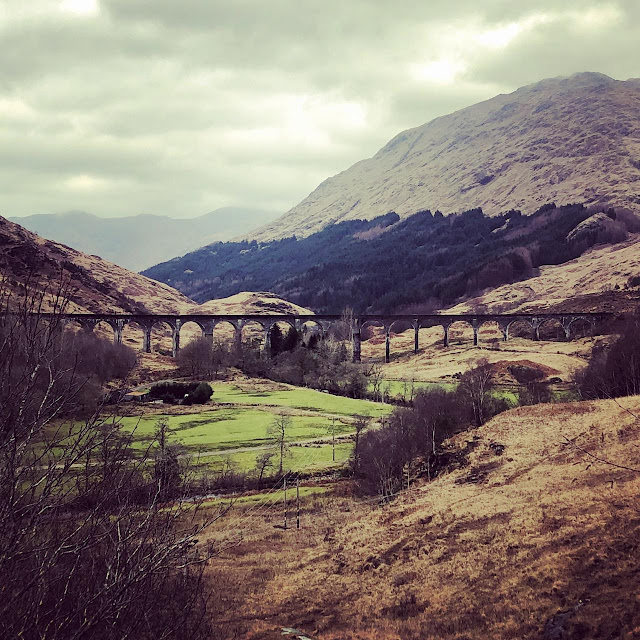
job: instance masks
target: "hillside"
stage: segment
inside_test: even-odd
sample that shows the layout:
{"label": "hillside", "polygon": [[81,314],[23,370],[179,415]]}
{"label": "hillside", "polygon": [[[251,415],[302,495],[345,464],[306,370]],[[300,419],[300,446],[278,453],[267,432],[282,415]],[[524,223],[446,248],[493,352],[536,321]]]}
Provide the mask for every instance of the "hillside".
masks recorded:
{"label": "hillside", "polygon": [[[640,472],[640,433],[635,415],[640,411],[639,397],[619,400],[522,407],[499,415],[481,428],[460,434],[450,443],[448,468],[431,483],[422,477],[386,507],[352,496],[344,484],[325,487],[329,493],[304,501],[301,532],[274,530],[282,518],[282,503],[259,511],[259,517],[251,518],[241,509],[210,536],[214,542],[223,541],[221,555],[211,566],[211,576],[225,576],[225,610],[244,611],[241,619],[220,615],[229,636],[266,639],[283,637],[283,628],[294,628],[317,640],[348,638],[364,640],[468,640],[472,638],[566,640],[586,638],[632,638],[640,624],[638,546]],[[587,454],[610,460],[619,467],[597,462]]]}
{"label": "hillside", "polygon": [[530,213],[548,201],[598,203],[628,207],[640,213],[640,80],[618,81],[598,73],[580,73],[567,78],[550,78],[458,111],[397,135],[375,155],[324,181],[305,199],[280,218],[245,237],[262,240],[296,235],[306,236],[328,225],[347,220],[370,219],[393,210],[403,217],[422,209],[451,212],[480,207],[491,216],[515,208]]}
{"label": "hillside", "polygon": [[231,315],[238,314],[264,314],[268,315],[281,314],[310,315],[314,312],[280,298],[270,292],[244,292],[222,299],[215,299],[193,307],[189,312],[199,314],[227,314]]}
{"label": "hillside", "polygon": [[580,256],[561,265],[541,266],[539,275],[520,282],[498,287],[451,308],[451,312],[462,312],[481,307],[498,312],[535,310],[543,308],[573,310],[630,311],[637,307],[640,300],[640,293],[637,288],[640,283],[640,238],[635,233],[628,240],[612,245],[596,245]]}
{"label": "hillside", "polygon": [[229,240],[272,219],[274,214],[264,211],[231,207],[225,207],[195,218],[178,219],[155,215],[142,215],[113,218],[98,217],[85,212],[71,212],[59,214],[40,214],[10,219],[45,238],[71,246],[89,254],[95,254],[128,269],[138,271],[214,241]]}
{"label": "hillside", "polygon": [[574,260],[595,243],[617,243],[626,239],[629,232],[637,230],[637,219],[628,212],[607,210],[607,215],[579,204],[560,207],[549,204],[528,216],[516,211],[489,217],[478,209],[448,216],[423,211],[402,219],[391,213],[369,221],[353,220],[338,223],[306,237],[259,242],[216,243],[147,270],[146,275],[172,286],[199,302],[236,294],[245,290],[270,291],[295,303],[318,312],[340,313],[347,305],[360,312],[380,312],[440,309],[491,288],[537,276],[539,268]]}
{"label": "hillside", "polygon": [[42,238],[18,225],[0,217],[0,276],[10,291],[18,292],[27,281],[37,290],[42,290],[46,285],[55,286],[63,276],[69,279],[72,292],[69,311],[80,313],[106,312],[119,313],[214,313],[227,314],[250,313],[312,313],[266,292],[249,292],[224,300],[213,300],[204,305],[197,304],[171,287],[102,259]]}
{"label": "hillside", "polygon": [[192,301],[172,288],[94,256],[86,254],[61,244],[46,240],[14,223],[0,217],[0,273],[10,291],[17,292],[28,280],[31,287],[41,291],[46,287],[55,287],[63,277],[69,279],[71,294],[69,311],[81,313],[100,312],[143,312],[170,313],[186,309],[193,305]]}

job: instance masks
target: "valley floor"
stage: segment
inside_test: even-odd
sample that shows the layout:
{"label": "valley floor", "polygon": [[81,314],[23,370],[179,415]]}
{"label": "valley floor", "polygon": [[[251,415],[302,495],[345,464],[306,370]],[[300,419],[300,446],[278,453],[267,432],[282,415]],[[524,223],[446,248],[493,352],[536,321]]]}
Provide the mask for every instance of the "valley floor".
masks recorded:
{"label": "valley floor", "polygon": [[638,562],[640,514],[640,396],[612,401],[583,402],[517,408],[501,414],[481,428],[458,435],[449,446],[465,456],[467,461],[429,483],[423,478],[385,507],[351,494],[349,482],[337,482],[302,497],[301,529],[282,530],[283,503],[263,501],[237,505],[208,537],[220,550],[208,573],[216,593],[217,621],[222,637],[281,638],[285,627],[294,627],[317,639],[421,639],[530,638],[557,639],[637,637],[640,627],[640,566]]}

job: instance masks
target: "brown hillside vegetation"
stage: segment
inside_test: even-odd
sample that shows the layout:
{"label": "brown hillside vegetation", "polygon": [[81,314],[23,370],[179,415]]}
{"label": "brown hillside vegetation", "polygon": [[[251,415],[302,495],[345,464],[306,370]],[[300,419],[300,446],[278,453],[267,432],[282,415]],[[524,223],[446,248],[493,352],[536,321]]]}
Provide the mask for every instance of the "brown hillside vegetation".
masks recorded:
{"label": "brown hillside vegetation", "polygon": [[[256,640],[282,637],[282,627],[294,627],[317,639],[453,640],[523,638],[563,639],[636,637],[640,626],[638,539],[640,520],[640,422],[627,410],[640,413],[640,397],[619,400],[525,407],[503,413],[481,428],[458,435],[449,445],[455,467],[428,484],[423,478],[385,507],[350,496],[343,482],[329,495],[311,497],[304,505],[301,531],[273,529],[282,519],[282,507],[235,513],[234,520],[225,524],[227,534],[212,534],[213,540],[229,539],[229,531],[242,531],[243,541],[224,546],[210,573],[228,581],[221,623],[228,633]],[[587,454],[609,459],[619,467],[598,462]]]}
{"label": "brown hillside vegetation", "polygon": [[579,257],[564,264],[540,267],[540,275],[520,282],[500,286],[448,310],[453,313],[460,313],[479,308],[485,309],[489,312],[513,312],[549,308],[560,310],[605,311],[625,311],[633,309],[638,303],[638,291],[623,291],[629,279],[640,276],[640,236],[633,233],[626,241],[611,245],[596,245]]}
{"label": "brown hillside vegetation", "polygon": [[42,238],[0,216],[0,275],[12,292],[17,293],[28,279],[32,288],[39,290],[56,285],[63,278],[68,278],[72,293],[68,312],[89,313],[95,312],[116,313],[144,312],[165,313],[178,312],[189,307],[193,302],[173,288],[99,258]]}
{"label": "brown hillside vegetation", "polygon": [[[414,333],[412,329],[391,336],[391,363],[383,364],[385,339],[383,329],[376,327],[371,328],[371,338],[362,342],[362,356],[365,363],[370,364],[375,362],[382,365],[385,379],[432,381],[450,380],[457,374],[462,373],[475,366],[483,358],[494,364],[501,363],[503,367],[515,363],[534,365],[548,376],[561,378],[563,382],[571,381],[577,372],[585,367],[595,345],[607,343],[611,337],[602,336],[575,338],[568,342],[552,340],[535,341],[524,337],[514,337],[504,342],[497,327],[485,324],[480,330],[478,347],[473,347],[473,335],[470,326],[458,323],[455,329],[450,329],[450,346],[445,348],[443,344],[443,331],[441,327],[420,329],[420,352],[414,355]],[[499,382],[512,383],[512,380],[502,378]]]}

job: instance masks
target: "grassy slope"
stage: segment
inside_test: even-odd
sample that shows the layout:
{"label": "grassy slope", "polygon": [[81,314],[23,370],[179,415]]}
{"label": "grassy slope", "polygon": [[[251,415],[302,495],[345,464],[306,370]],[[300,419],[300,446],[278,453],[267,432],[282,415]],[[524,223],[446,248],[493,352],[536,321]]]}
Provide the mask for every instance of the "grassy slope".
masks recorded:
{"label": "grassy slope", "polygon": [[[140,449],[146,447],[155,430],[158,419],[167,417],[171,431],[170,441],[180,444],[187,453],[205,452],[197,462],[215,471],[230,461],[235,469],[248,470],[254,468],[259,450],[232,452],[238,448],[254,448],[268,444],[267,430],[275,415],[283,411],[291,417],[292,426],[288,434],[289,441],[300,446],[293,446],[283,465],[286,470],[316,470],[344,464],[351,452],[352,443],[339,442],[336,446],[336,459],[334,463],[330,443],[321,446],[304,444],[299,442],[314,439],[328,439],[334,424],[337,438],[353,432],[352,420],[355,415],[362,414],[377,418],[388,414],[393,408],[387,405],[337,396],[316,391],[262,381],[246,381],[240,384],[220,382],[213,383],[216,406],[206,405],[202,407],[172,407],[170,413],[166,407],[143,406],[144,415],[123,417],[121,422],[125,430],[135,429],[136,439],[135,446]],[[214,455],[226,451],[230,451],[228,456]]]}
{"label": "grassy slope", "polygon": [[[397,639],[541,638],[547,628],[547,638],[632,637],[640,626],[638,539],[640,473],[601,464],[591,464],[584,453],[566,444],[565,435],[589,451],[623,465],[640,468],[640,426],[633,416],[612,401],[518,408],[502,414],[480,429],[460,435],[454,445],[460,449],[473,441],[468,466],[445,474],[431,483],[420,482],[390,506],[376,507],[345,495],[311,497],[304,507],[302,532],[274,532],[273,525],[282,516],[277,508],[267,510],[247,528],[240,512],[233,521],[224,524],[244,533],[244,543],[228,549],[214,565],[215,572],[224,571],[235,588],[235,610],[243,610],[244,621],[229,621],[249,638],[277,638],[283,625],[301,628],[316,638]],[[640,397],[621,400],[621,404],[640,414]],[[490,446],[494,442],[505,446],[504,454],[496,455]],[[562,622],[565,635],[548,635]]]}
{"label": "grassy slope", "polygon": [[[384,377],[388,379],[413,381],[454,382],[456,374],[461,373],[476,365],[479,359],[485,358],[494,363],[501,363],[505,366],[524,361],[555,370],[550,376],[557,376],[566,382],[571,380],[578,371],[585,367],[595,344],[608,338],[604,336],[578,338],[568,342],[551,340],[536,341],[515,336],[506,342],[501,341],[499,332],[494,325],[483,325],[479,334],[480,342],[478,347],[473,347],[473,334],[470,326],[457,322],[450,331],[450,346],[446,348],[442,345],[443,330],[439,327],[420,330],[420,350],[418,354],[413,354],[414,334],[412,329],[391,336],[391,363],[384,365],[384,335],[380,329],[374,328],[372,337],[362,343],[363,360],[368,363],[376,362],[383,367]],[[514,380],[505,379],[504,382],[513,384]]]}

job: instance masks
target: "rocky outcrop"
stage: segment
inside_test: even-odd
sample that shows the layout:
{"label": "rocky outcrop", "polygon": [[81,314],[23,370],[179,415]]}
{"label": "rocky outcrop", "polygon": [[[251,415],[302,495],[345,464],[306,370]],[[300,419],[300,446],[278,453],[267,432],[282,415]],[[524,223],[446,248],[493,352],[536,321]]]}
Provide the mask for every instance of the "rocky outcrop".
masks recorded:
{"label": "rocky outcrop", "polygon": [[625,226],[615,220],[615,215],[610,216],[604,213],[596,213],[577,225],[567,236],[567,242],[574,244],[581,244],[587,247],[602,243],[613,243],[622,241],[627,238],[627,234]]}

